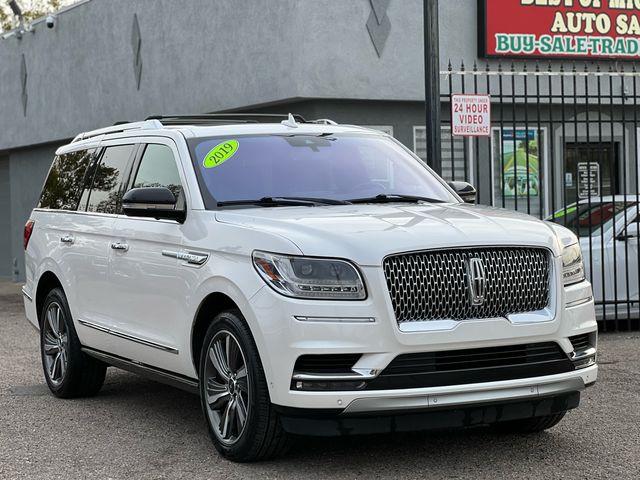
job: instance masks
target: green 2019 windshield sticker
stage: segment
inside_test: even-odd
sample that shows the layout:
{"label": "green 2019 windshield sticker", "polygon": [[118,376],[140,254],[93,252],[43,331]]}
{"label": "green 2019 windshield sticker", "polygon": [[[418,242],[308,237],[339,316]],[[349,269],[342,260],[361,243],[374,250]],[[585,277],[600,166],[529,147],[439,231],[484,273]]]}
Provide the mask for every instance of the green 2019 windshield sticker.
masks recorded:
{"label": "green 2019 windshield sticker", "polygon": [[233,157],[238,150],[240,144],[235,140],[228,140],[219,144],[209,151],[205,157],[202,165],[207,169],[216,167]]}

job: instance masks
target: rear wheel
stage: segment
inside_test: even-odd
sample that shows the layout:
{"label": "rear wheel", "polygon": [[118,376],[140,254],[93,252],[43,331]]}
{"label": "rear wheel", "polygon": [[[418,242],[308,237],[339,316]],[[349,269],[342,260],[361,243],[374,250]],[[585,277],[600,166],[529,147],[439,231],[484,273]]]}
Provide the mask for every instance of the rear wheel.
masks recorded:
{"label": "rear wheel", "polygon": [[81,345],[76,334],[66,297],[61,288],[55,288],[49,292],[45,300],[41,314],[41,327],[40,331],[42,363],[46,381],[52,393],[61,398],[70,398],[88,396],[92,396],[98,393],[104,382],[106,371],[106,365],[88,356],[81,351]]}
{"label": "rear wheel", "polygon": [[206,334],[200,358],[200,392],[202,408],[208,424],[210,436],[217,450],[230,460],[244,462],[268,459],[284,452],[288,445],[288,438],[281,425],[279,417],[271,405],[263,369],[253,338],[240,312],[235,309],[218,315],[211,324]]}
{"label": "rear wheel", "polygon": [[566,412],[547,416],[535,417],[525,419],[508,421],[496,423],[491,425],[494,430],[505,433],[518,433],[523,434],[540,432],[551,428],[557,425],[565,416]]}

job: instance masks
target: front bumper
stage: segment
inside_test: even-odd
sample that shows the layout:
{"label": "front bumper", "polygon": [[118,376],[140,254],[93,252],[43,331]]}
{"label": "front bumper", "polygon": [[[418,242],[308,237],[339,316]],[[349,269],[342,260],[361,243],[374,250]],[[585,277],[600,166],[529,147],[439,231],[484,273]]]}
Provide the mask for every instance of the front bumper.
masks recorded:
{"label": "front bumper", "polygon": [[265,286],[250,301],[251,311],[244,313],[252,328],[263,365],[272,403],[278,406],[303,409],[333,410],[350,413],[406,410],[528,399],[580,391],[596,381],[597,365],[556,375],[534,376],[512,380],[411,389],[338,391],[299,391],[291,387],[296,360],[302,355],[362,354],[352,370],[375,375],[382,371],[398,356],[404,354],[458,350],[551,342],[556,343],[569,358],[574,350],[569,337],[595,332],[597,327],[590,283],[584,282],[563,289],[554,297],[553,318],[514,323],[504,318],[473,320],[433,325],[426,331],[402,332],[396,322],[381,268],[363,267],[369,295],[366,301],[345,302],[298,300],[284,297]]}
{"label": "front bumper", "polygon": [[579,406],[580,392],[569,393],[524,400],[512,400],[493,403],[482,403],[452,407],[442,407],[419,411],[387,412],[371,414],[337,414],[330,412],[304,411],[288,409],[279,409],[283,428],[290,433],[301,435],[325,437],[416,431],[435,429],[478,426],[528,418],[559,414]]}

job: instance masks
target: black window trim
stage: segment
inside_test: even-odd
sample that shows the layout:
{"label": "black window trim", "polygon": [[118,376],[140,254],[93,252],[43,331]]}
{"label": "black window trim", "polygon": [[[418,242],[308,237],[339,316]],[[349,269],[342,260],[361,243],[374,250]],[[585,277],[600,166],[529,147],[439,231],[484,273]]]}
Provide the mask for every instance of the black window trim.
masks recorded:
{"label": "black window trim", "polygon": [[[143,157],[146,150],[149,145],[161,145],[170,149],[181,181],[181,199],[175,199],[179,202],[182,201],[185,211],[188,212],[188,200],[186,190],[186,179],[182,178],[183,174],[180,161],[171,147],[165,143],[154,141],[154,139],[146,139],[138,144],[138,150],[132,164],[124,193],[132,189]],[[130,217],[133,218],[139,218],[147,221],[151,219],[148,218],[138,217]]]}
{"label": "black window trim", "polygon": [[[102,156],[104,149],[96,146],[97,147],[93,147],[94,151],[91,161],[84,176],[83,182],[84,182],[82,191],[76,207],[75,211],[83,212],[87,212],[87,208],[90,197],[90,190],[91,190],[97,166]],[[82,208],[81,202],[83,195],[86,190],[89,190],[89,195],[85,204]],[[86,149],[87,151],[90,149]]]}
{"label": "black window trim", "polygon": [[[129,157],[120,182],[118,192],[121,194],[120,197],[127,191],[123,188],[127,186],[131,176],[132,167],[140,149],[140,142],[125,142],[121,143],[116,143],[105,145],[101,145],[99,154],[96,156],[89,194],[83,211],[90,214],[103,214],[106,212],[94,212],[88,211],[88,206],[90,201],[93,188],[93,183],[97,169],[107,149],[112,147],[127,146],[131,146],[133,147]],[[116,212],[110,215],[122,215],[122,202],[120,201],[116,208]]]}

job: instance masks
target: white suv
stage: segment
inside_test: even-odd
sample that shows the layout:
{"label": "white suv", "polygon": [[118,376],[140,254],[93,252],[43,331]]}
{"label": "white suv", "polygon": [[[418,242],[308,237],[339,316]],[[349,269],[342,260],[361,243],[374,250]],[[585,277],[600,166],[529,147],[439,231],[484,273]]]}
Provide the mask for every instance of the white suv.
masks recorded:
{"label": "white suv", "polygon": [[552,427],[579,402],[581,390],[596,381],[596,325],[591,286],[585,279],[578,239],[565,228],[517,213],[464,203],[461,197],[475,195],[469,184],[447,184],[399,142],[379,132],[325,121],[306,122],[299,116],[224,115],[157,117],[82,134],[58,150],[38,204],[25,228],[27,282],[23,289],[27,319],[40,330],[44,375],[53,394],[64,398],[97,394],[103,383],[107,366],[117,366],[199,393],[214,446],[228,458],[238,461],[264,459],[282,452],[292,434],[324,436],[487,424],[504,431],[534,432]]}

